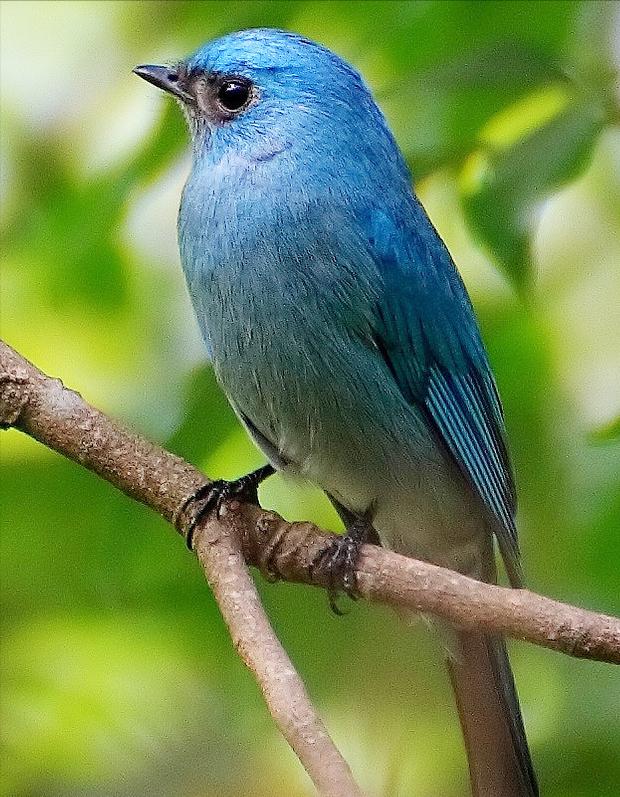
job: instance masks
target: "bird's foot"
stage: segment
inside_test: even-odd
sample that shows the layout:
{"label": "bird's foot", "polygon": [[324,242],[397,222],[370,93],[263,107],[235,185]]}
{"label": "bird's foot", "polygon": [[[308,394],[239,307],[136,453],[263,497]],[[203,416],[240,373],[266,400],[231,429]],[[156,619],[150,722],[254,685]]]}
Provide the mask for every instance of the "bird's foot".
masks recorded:
{"label": "bird's foot", "polygon": [[258,486],[276,471],[271,465],[266,465],[252,472],[233,481],[229,481],[221,479],[207,483],[199,488],[186,500],[181,508],[179,516],[184,516],[191,512],[191,519],[185,531],[185,538],[188,549],[193,550],[193,538],[196,527],[205,516],[214,510],[218,516],[224,504],[232,499],[236,499],[242,502],[258,505]]}
{"label": "bird's foot", "polygon": [[362,545],[368,542],[374,542],[378,539],[378,535],[368,519],[360,518],[353,521],[345,534],[338,537],[317,555],[311,565],[310,572],[320,572],[326,575],[328,582],[328,594],[330,606],[333,612],[340,617],[343,613],[337,602],[340,590],[353,600],[357,600],[358,596],[356,568]]}

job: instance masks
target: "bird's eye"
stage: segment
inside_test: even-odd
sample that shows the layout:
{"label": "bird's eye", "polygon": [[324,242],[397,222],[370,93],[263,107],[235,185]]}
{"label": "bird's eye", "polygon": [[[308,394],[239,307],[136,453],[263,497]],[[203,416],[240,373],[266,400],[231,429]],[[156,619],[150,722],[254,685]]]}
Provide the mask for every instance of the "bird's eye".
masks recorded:
{"label": "bird's eye", "polygon": [[239,78],[232,78],[224,80],[218,88],[217,93],[217,100],[222,109],[230,114],[235,114],[245,109],[251,98],[252,86],[249,81]]}

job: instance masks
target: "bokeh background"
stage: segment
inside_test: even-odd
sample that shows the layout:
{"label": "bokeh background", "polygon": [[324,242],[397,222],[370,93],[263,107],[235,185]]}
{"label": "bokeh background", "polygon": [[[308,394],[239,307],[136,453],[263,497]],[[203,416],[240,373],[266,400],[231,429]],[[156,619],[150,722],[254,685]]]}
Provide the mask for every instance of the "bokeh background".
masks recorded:
{"label": "bokeh background", "polygon": [[[136,63],[175,60],[211,37],[242,27],[262,25],[292,28],[333,48],[360,68],[384,109],[411,166],[421,198],[453,253],[474,300],[502,393],[520,493],[520,529],[529,586],[560,599],[612,613],[620,609],[620,144],[617,72],[620,61],[618,4],[598,2],[427,2],[3,2],[0,9],[1,55],[2,336],[22,353],[106,411],[216,476],[238,476],[262,461],[229,411],[206,362],[181,276],[175,237],[175,211],[188,166],[187,135],[175,104],[130,73]],[[2,434],[2,718],[1,794],[13,797],[311,795],[309,781],[272,725],[251,678],[236,657],[198,566],[166,524],[95,477],[15,432]],[[275,626],[356,774],[373,797],[466,795],[466,768],[454,708],[435,640],[423,625],[408,631],[388,610],[356,603],[342,619],[330,614],[324,594],[308,587],[260,584]],[[546,797],[617,796],[620,780],[620,680],[614,669],[515,643],[511,647],[533,753]],[[290,518],[307,518],[336,529],[339,522],[316,490],[275,477],[262,490],[263,503]]]}

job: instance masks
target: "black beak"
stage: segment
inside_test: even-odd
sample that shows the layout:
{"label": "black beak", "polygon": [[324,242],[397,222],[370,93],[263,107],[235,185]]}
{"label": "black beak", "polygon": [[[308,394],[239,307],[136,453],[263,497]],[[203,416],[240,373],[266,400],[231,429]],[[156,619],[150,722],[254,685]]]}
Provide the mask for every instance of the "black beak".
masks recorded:
{"label": "black beak", "polygon": [[194,103],[194,98],[184,90],[181,84],[182,82],[178,71],[172,67],[157,65],[140,65],[133,69],[134,73],[148,82],[161,89],[186,102]]}

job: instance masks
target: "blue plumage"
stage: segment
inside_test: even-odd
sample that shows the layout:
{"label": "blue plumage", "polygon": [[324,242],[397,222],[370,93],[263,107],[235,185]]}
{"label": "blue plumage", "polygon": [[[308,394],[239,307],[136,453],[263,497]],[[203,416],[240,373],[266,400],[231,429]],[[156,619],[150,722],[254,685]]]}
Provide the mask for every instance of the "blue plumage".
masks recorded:
{"label": "blue plumage", "polygon": [[[176,68],[140,67],[138,73],[179,98],[192,132],[193,168],[183,194],[179,218],[179,243],[190,294],[218,378],[242,422],[276,468],[300,473],[322,487],[348,519],[370,514],[382,544],[486,580],[495,580],[493,538],[495,534],[512,584],[521,582],[515,515],[515,494],[507,452],[500,402],[468,296],[446,248],[413,193],[409,172],[381,113],[359,75],[336,55],[312,42],[284,31],[254,30],[233,34],[208,44]],[[512,797],[538,794],[504,644],[477,634],[453,632],[449,665],[469,754],[471,778],[475,794]]]}
{"label": "blue plumage", "polygon": [[515,522],[516,499],[506,446],[502,408],[470,303],[461,280],[443,243],[420,208],[416,207],[405,229],[400,229],[383,213],[375,214],[370,227],[385,287],[377,308],[380,348],[405,398],[426,408],[443,441],[496,521],[494,527],[513,586],[521,585],[519,553]]}

